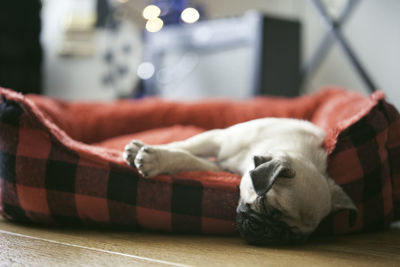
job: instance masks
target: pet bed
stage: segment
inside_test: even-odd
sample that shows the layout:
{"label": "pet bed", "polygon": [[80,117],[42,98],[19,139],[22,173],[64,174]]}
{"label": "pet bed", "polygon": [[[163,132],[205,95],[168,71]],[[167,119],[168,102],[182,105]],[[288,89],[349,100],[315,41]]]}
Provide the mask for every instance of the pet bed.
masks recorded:
{"label": "pet bed", "polygon": [[261,97],[249,100],[234,101],[228,100],[212,100],[188,103],[172,102],[154,98],[139,100],[123,100],[107,103],[69,102],[36,95],[23,95],[10,90],[0,88],[0,200],[1,214],[10,221],[63,225],[88,225],[115,227],[141,228],[177,232],[235,234],[235,211],[239,194],[238,187],[241,177],[227,172],[184,172],[171,175],[160,175],[153,179],[142,179],[135,169],[126,165],[121,156],[124,145],[132,139],[139,139],[151,144],[157,144],[184,139],[208,129],[225,127],[247,120],[264,117],[289,117],[309,120],[326,130],[325,146],[329,154],[328,173],[352,198],[359,210],[359,217],[354,225],[349,225],[349,211],[342,211],[331,215],[323,220],[316,232],[338,234],[383,229],[400,216],[400,124],[399,115],[395,108],[386,102],[381,91],[365,97],[357,93],[337,88],[326,88],[313,94],[291,99]]}

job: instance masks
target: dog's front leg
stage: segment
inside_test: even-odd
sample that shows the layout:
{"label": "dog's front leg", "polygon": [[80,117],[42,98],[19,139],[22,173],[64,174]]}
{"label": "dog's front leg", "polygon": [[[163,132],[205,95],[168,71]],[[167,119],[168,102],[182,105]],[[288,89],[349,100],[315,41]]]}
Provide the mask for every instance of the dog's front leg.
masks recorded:
{"label": "dog's front leg", "polygon": [[198,170],[207,170],[218,171],[222,169],[214,162],[200,157],[217,157],[221,147],[221,139],[223,130],[217,130],[219,129],[205,132],[184,140],[163,145],[153,146],[147,145],[140,141],[134,140],[126,146],[123,155],[123,157],[127,163],[135,167],[146,177],[152,177],[160,173],[172,173],[181,171]]}
{"label": "dog's front leg", "polygon": [[149,178],[153,177],[161,173],[174,173],[182,171],[203,170],[220,171],[221,169],[216,163],[208,160],[197,157],[184,150],[173,148],[169,148],[162,146],[142,146],[138,152],[133,162],[137,169],[144,177]]}
{"label": "dog's front leg", "polygon": [[186,151],[193,155],[201,157],[217,157],[219,150],[220,152],[222,134],[224,130],[219,129],[211,130],[199,134],[182,141],[174,142],[161,146],[170,149],[177,149]]}
{"label": "dog's front leg", "polygon": [[[201,157],[217,157],[219,152],[221,148],[222,134],[224,130],[217,129],[215,130],[210,130],[194,136],[182,141],[179,141],[157,146],[158,147],[162,147],[168,149],[174,149],[183,150],[193,155]],[[142,147],[147,145],[142,142],[138,140],[133,140],[128,144],[126,145],[124,150],[123,157],[128,163],[133,163],[139,151]]]}

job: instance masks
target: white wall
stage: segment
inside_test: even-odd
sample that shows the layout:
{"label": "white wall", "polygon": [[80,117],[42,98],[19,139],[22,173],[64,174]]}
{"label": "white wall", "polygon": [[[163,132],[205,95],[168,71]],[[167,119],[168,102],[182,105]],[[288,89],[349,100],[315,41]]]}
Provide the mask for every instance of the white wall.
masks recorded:
{"label": "white wall", "polygon": [[[387,94],[388,99],[398,107],[400,107],[400,81],[399,77],[400,71],[400,1],[396,0],[361,0],[344,29],[344,34],[349,43],[379,88]],[[309,85],[309,90],[314,90],[325,84],[337,84],[367,93],[364,85],[339,47],[335,46],[310,82]],[[307,5],[305,10],[304,21],[306,26],[305,37],[305,57],[308,58],[324,31],[324,27],[319,18],[314,11],[312,5]]]}

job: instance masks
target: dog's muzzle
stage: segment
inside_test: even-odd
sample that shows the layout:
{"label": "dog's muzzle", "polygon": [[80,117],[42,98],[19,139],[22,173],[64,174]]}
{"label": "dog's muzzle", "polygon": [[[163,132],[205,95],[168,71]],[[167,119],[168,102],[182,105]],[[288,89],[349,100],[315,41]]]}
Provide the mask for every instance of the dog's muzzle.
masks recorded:
{"label": "dog's muzzle", "polygon": [[238,229],[241,235],[249,244],[256,245],[273,245],[296,244],[304,243],[308,239],[308,235],[295,232],[294,229],[281,220],[281,212],[275,209],[272,210],[263,214],[257,212],[253,210],[247,204],[240,204],[237,209],[237,215],[236,220]]}

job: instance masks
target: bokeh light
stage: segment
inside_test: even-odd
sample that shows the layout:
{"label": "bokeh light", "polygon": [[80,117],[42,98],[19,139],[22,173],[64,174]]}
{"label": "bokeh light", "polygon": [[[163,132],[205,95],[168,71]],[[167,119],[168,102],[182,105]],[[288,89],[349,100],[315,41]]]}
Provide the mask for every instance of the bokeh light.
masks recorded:
{"label": "bokeh light", "polygon": [[148,20],[146,24],[146,30],[150,32],[157,32],[161,30],[164,24],[162,20],[160,18],[156,18],[154,19]]}
{"label": "bokeh light", "polygon": [[149,5],[145,7],[142,14],[145,19],[150,20],[156,19],[161,13],[161,9],[158,6],[154,5]]}
{"label": "bokeh light", "polygon": [[144,80],[150,79],[154,74],[155,72],[155,68],[153,64],[149,62],[143,62],[138,66],[137,73],[138,77]]}
{"label": "bokeh light", "polygon": [[186,23],[194,23],[198,21],[200,17],[200,13],[194,8],[189,7],[189,8],[184,9],[181,14],[181,19]]}

